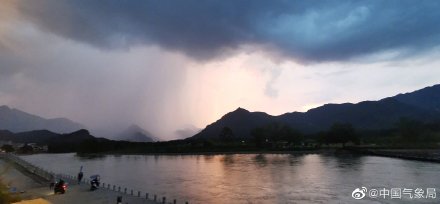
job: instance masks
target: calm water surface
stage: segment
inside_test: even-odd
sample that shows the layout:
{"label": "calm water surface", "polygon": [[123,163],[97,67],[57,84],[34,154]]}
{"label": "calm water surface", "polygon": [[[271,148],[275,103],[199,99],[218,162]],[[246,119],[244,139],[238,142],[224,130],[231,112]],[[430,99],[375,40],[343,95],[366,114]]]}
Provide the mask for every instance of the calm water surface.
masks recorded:
{"label": "calm water surface", "polygon": [[[155,194],[180,201],[187,201],[194,203],[343,203],[440,203],[440,164],[404,160],[382,157],[324,154],[245,154],[223,155],[145,156],[134,155],[108,156],[93,158],[80,157],[73,154],[39,154],[21,157],[32,163],[55,172],[76,175],[79,170],[80,166],[84,166],[84,175],[100,174],[102,182],[113,184],[141,191],[144,196],[146,191],[151,195]],[[351,196],[352,190],[363,186],[370,188],[437,188],[438,198],[434,200],[424,199],[413,200],[405,199],[375,199],[365,198],[361,200],[354,200]]]}

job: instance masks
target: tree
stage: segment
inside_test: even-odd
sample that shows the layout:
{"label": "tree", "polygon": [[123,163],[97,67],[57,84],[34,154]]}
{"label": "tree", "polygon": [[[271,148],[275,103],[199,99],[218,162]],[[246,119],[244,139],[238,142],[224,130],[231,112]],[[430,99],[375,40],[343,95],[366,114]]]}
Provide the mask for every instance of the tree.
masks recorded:
{"label": "tree", "polygon": [[335,123],[335,125],[334,123],[328,132],[327,131],[326,137],[324,140],[325,143],[330,144],[340,143],[345,147],[346,142],[352,142],[356,144],[359,144],[359,140],[352,125],[348,123]]}
{"label": "tree", "polygon": [[19,148],[19,152],[26,154],[33,153],[33,147],[27,144],[25,144],[25,145]]}
{"label": "tree", "polygon": [[303,138],[302,134],[298,131],[285,124],[279,123],[271,123],[263,127],[259,127],[252,130],[251,135],[254,137],[256,144],[257,147],[261,147],[265,146],[263,144],[269,141],[271,142],[284,141],[285,141],[291,144],[295,144],[300,143],[303,139]]}
{"label": "tree", "polygon": [[417,142],[423,134],[424,130],[423,124],[420,122],[415,120],[411,120],[406,118],[401,118],[398,123],[398,127],[400,139],[404,142],[406,143]]}
{"label": "tree", "polygon": [[269,124],[264,127],[264,131],[263,131],[266,138],[267,139],[273,142],[274,142],[285,139],[287,138],[290,132],[290,127],[289,127],[286,125],[278,122],[274,122]]}
{"label": "tree", "polygon": [[256,128],[251,131],[251,135],[253,136],[255,140],[255,144],[257,148],[261,148],[264,147],[264,143],[266,142],[265,132],[264,128],[259,127],[257,128]]}
{"label": "tree", "polygon": [[234,137],[234,135],[232,129],[228,127],[224,127],[221,131],[219,135],[219,139],[222,141],[227,142],[233,141]]}
{"label": "tree", "polygon": [[302,142],[303,140],[303,135],[298,130],[294,129],[289,126],[286,125],[282,127],[280,131],[281,137],[281,139],[286,141],[294,145]]}
{"label": "tree", "polygon": [[9,153],[10,152],[16,151],[15,150],[13,146],[8,144],[3,144],[5,145],[2,145],[1,149],[4,150],[4,151]]}

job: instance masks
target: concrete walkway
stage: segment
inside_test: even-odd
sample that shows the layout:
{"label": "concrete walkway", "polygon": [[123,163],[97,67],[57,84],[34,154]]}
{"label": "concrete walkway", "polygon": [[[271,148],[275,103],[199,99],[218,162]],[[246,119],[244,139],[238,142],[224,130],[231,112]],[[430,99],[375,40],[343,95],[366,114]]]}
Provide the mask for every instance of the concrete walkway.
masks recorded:
{"label": "concrete walkway", "polygon": [[43,198],[52,203],[69,204],[86,203],[101,204],[116,203],[117,196],[122,196],[122,203],[137,204],[158,204],[152,201],[137,197],[125,195],[105,189],[99,189],[95,191],[90,191],[88,185],[69,185],[65,194],[54,194],[52,190],[47,187],[34,188],[29,190],[32,194],[39,195]]}

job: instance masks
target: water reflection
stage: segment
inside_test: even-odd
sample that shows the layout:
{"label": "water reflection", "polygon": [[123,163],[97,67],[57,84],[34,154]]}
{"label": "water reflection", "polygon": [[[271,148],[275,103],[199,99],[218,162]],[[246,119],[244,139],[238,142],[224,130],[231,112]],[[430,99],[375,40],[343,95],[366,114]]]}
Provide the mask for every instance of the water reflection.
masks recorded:
{"label": "water reflection", "polygon": [[[440,179],[437,175],[440,170],[440,164],[418,162],[379,157],[357,156],[342,154],[233,154],[221,155],[181,155],[169,156],[149,155],[89,157],[79,157],[72,154],[43,154],[37,155],[23,156],[27,160],[53,171],[75,175],[80,166],[84,166],[85,176],[92,174],[99,173],[105,183],[125,186],[153,194],[175,198],[179,201],[187,200],[191,203],[333,203],[352,203],[351,192],[359,186],[374,187],[405,187],[409,188],[422,187],[439,187]],[[400,202],[388,199],[387,203],[398,203]],[[370,199],[363,203],[371,203]]]}
{"label": "water reflection", "polygon": [[259,166],[260,167],[265,167],[267,164],[268,163],[266,158],[264,154],[259,154],[255,156],[254,159],[255,165]]}
{"label": "water reflection", "polygon": [[288,162],[289,166],[293,166],[298,165],[298,163],[300,159],[300,157],[303,155],[299,155],[291,154],[288,156]]}
{"label": "water reflection", "polygon": [[234,164],[234,155],[232,154],[227,154],[223,156],[222,157],[221,162],[222,160],[223,164],[227,166],[230,165]]}
{"label": "water reflection", "polygon": [[91,160],[106,159],[104,158],[108,155],[98,154],[78,154],[74,156],[78,158],[81,160]]}
{"label": "water reflection", "polygon": [[204,160],[207,162],[212,161],[214,159],[214,155],[203,155]]}
{"label": "water reflection", "polygon": [[362,163],[363,156],[350,154],[339,154],[331,158],[335,159],[334,160],[338,168],[345,169],[347,169],[351,171],[356,171],[360,170]]}

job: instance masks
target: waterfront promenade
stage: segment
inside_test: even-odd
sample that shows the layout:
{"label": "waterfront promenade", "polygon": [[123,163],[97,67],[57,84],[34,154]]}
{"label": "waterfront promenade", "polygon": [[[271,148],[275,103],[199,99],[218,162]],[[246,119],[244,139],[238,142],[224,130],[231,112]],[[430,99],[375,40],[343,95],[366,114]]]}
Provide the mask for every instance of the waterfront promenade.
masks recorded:
{"label": "waterfront promenade", "polygon": [[[9,189],[19,196],[24,200],[29,200],[41,198],[48,203],[61,203],[66,204],[89,203],[93,204],[116,203],[117,197],[122,196],[122,203],[135,204],[147,204],[170,203],[188,203],[186,202],[178,202],[174,200],[168,200],[164,197],[160,197],[155,195],[140,194],[142,192],[130,190],[112,185],[101,183],[101,186],[98,190],[90,191],[90,186],[87,179],[80,184],[77,184],[75,177],[67,175],[57,174],[52,173],[30,164],[14,155],[2,154],[0,157],[0,169],[6,169],[1,177],[4,184],[8,185]],[[66,194],[54,194],[53,190],[49,189],[49,183],[55,178],[61,178],[68,183],[68,188]]]}

